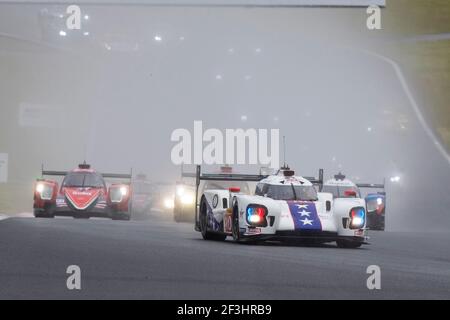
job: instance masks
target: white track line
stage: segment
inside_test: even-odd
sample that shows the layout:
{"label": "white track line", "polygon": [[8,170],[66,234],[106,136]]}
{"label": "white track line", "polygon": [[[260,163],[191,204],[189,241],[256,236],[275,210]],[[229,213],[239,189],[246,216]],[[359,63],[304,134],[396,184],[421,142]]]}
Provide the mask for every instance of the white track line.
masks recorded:
{"label": "white track line", "polygon": [[406,80],[400,67],[396,62],[389,58],[380,54],[366,50],[362,49],[356,49],[359,51],[379,59],[385,62],[390,65],[393,69],[411,106],[411,107],[423,129],[426,134],[442,156],[447,162],[450,166],[450,156],[445,148],[440,142],[436,136],[434,131],[429,127],[417,103],[412,94]]}

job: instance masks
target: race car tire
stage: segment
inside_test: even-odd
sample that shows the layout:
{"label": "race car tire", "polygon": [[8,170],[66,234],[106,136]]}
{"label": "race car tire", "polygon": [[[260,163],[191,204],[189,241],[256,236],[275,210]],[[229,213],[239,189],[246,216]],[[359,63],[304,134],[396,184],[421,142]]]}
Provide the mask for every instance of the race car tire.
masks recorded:
{"label": "race car tire", "polygon": [[126,214],[113,214],[111,218],[112,220],[116,220],[129,221],[131,219],[130,215]]}
{"label": "race car tire", "polygon": [[174,209],[174,221],[178,223],[183,222],[183,221],[180,214],[179,215],[178,209],[176,212]]}
{"label": "race car tire", "polygon": [[206,201],[204,197],[203,196],[201,201],[200,208],[200,229],[202,236],[204,240],[221,241],[225,240],[227,236],[224,234],[216,233],[208,231],[207,220],[207,214]]}
{"label": "race car tire", "polygon": [[35,209],[34,214],[35,218],[54,218],[54,215],[51,214],[45,211],[41,212],[43,211],[36,211]]}
{"label": "race car tire", "polygon": [[337,246],[340,248],[344,248],[353,249],[361,247],[362,243],[363,242],[340,239],[341,240],[336,240]]}
{"label": "race car tire", "polygon": [[232,232],[233,240],[236,242],[240,242],[242,241],[242,237],[240,233],[239,220],[239,210],[238,205],[236,202],[233,206],[232,221]]}
{"label": "race car tire", "polygon": [[52,215],[41,214],[37,214],[36,216],[35,214],[35,218],[45,218],[50,219],[55,217]]}

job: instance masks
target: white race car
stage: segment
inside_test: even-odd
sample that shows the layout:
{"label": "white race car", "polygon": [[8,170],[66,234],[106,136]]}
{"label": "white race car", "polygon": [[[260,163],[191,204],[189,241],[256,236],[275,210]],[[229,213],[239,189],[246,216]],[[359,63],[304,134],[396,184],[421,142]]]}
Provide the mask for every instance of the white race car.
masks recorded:
{"label": "white race car", "polygon": [[197,171],[197,187],[201,180],[258,181],[254,196],[240,193],[240,189],[231,187],[227,190],[206,190],[200,197],[195,216],[197,231],[201,232],[204,239],[222,241],[231,235],[236,242],[247,241],[298,239],[319,243],[336,242],[339,247],[356,248],[366,243],[366,212],[364,199],[353,199],[347,202],[343,202],[338,206],[334,205],[333,195],[329,193],[317,192],[314,183],[322,185],[323,181],[323,171],[321,169],[318,180],[293,175],[293,171],[288,168],[281,168],[277,174],[268,176],[252,175],[202,175],[198,166]]}
{"label": "white race car", "polygon": [[[349,203],[360,203],[361,199],[364,199],[366,207],[366,228],[373,230],[384,230],[385,226],[385,210],[386,196],[384,182],[382,184],[364,183],[355,183],[347,178],[342,173],[338,173],[334,178],[329,180],[324,183],[321,191],[333,194],[334,206],[334,210],[339,210],[342,205],[344,208],[348,207]],[[378,189],[379,191],[375,193],[368,193],[363,196],[361,190],[366,188]]]}

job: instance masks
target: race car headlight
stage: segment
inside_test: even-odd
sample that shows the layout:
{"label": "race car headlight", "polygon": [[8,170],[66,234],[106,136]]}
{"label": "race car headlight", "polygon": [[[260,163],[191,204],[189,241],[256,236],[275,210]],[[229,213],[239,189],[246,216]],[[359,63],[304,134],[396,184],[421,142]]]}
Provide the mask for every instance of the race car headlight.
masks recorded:
{"label": "race car headlight", "polygon": [[183,196],[185,192],[185,188],[183,186],[179,185],[178,187],[177,185],[176,192],[179,197],[182,197]]}
{"label": "race car headlight", "polygon": [[120,186],[120,192],[122,196],[126,196],[128,193],[128,188],[126,186],[122,186],[121,188]]}
{"label": "race car headlight", "polygon": [[266,217],[268,212],[266,207],[261,205],[252,205],[252,204],[247,206],[246,213],[246,219],[247,223],[251,226],[258,227],[266,227],[267,225],[267,221]]}
{"label": "race car headlight", "polygon": [[194,202],[194,196],[191,194],[187,193],[180,197],[182,198],[180,199],[182,204],[188,205],[189,204],[193,204]]}
{"label": "race car headlight", "polygon": [[365,219],[366,215],[365,210],[363,207],[355,207],[350,210],[350,229],[360,229],[364,227],[365,223]]}
{"label": "race car headlight", "polygon": [[51,200],[52,198],[53,192],[53,188],[51,185],[44,183],[41,182],[36,185],[36,192],[38,192],[42,200]]}
{"label": "race car headlight", "polygon": [[168,209],[173,209],[174,207],[174,202],[173,198],[169,197],[166,197],[163,202],[165,208]]}
{"label": "race car headlight", "polygon": [[43,192],[45,187],[43,183],[40,183],[36,185],[36,190],[38,193],[42,193]]}

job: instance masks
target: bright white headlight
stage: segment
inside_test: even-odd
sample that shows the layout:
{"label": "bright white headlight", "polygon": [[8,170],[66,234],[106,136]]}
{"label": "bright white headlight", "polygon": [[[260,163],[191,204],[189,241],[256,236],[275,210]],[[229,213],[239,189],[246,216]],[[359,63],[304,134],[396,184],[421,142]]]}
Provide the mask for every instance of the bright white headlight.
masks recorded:
{"label": "bright white headlight", "polygon": [[164,199],[164,207],[168,209],[173,209],[174,207],[174,202],[173,198],[170,198],[168,197]]}
{"label": "bright white headlight", "polygon": [[44,200],[50,200],[52,199],[53,191],[53,187],[50,185],[43,183],[38,183],[36,186],[36,190],[39,194],[41,199]]}
{"label": "bright white headlight", "polygon": [[38,183],[36,186],[36,191],[40,193],[41,193],[43,192],[45,187],[43,183]]}
{"label": "bright white headlight", "polygon": [[124,186],[123,185],[120,189],[121,194],[122,196],[126,196],[128,193],[128,188]]}
{"label": "bright white headlight", "polygon": [[354,217],[352,220],[352,225],[355,226],[361,226],[363,223],[363,219],[359,217]]}
{"label": "bright white headlight", "polygon": [[184,194],[181,198],[181,202],[184,204],[192,204],[194,201],[194,196],[190,194]]}
{"label": "bright white headlight", "polygon": [[177,190],[176,191],[178,196],[181,197],[184,195],[185,190],[183,186],[177,186]]}
{"label": "bright white headlight", "polygon": [[377,205],[381,205],[383,202],[382,198],[377,198]]}

